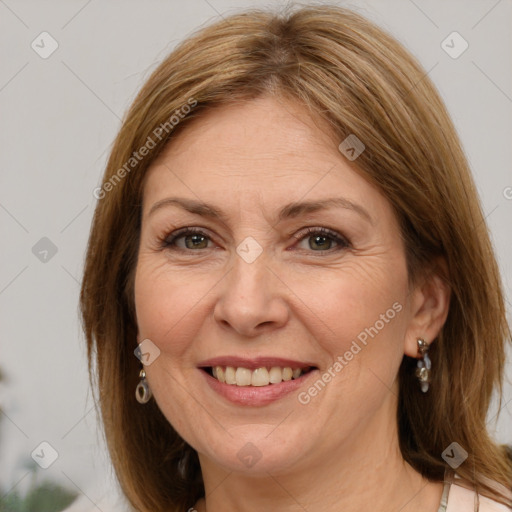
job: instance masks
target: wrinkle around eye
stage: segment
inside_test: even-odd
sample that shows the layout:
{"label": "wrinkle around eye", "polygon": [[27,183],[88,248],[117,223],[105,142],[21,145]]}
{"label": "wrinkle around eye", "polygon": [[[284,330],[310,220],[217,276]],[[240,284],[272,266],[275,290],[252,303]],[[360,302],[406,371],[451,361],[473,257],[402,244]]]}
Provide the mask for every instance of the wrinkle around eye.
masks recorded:
{"label": "wrinkle around eye", "polygon": [[[296,251],[297,255],[316,257],[327,256],[356,247],[361,248],[371,242],[372,235],[370,230],[351,219],[344,220],[337,217],[312,215],[302,219],[286,222],[284,226],[279,227],[271,226],[265,233],[262,227],[263,235],[270,251],[280,250],[289,251]],[[158,215],[144,226],[145,233],[143,239],[150,248],[156,252],[169,251],[177,256],[181,254],[185,257],[189,255],[198,257],[200,252],[211,254],[226,249],[230,251],[230,246],[234,249],[247,238],[253,237],[264,248],[265,244],[254,235],[249,235],[242,239],[234,240],[231,233],[224,233],[222,228],[219,233],[218,226],[210,227],[209,222],[197,224],[189,221],[188,216],[170,219]],[[330,247],[320,247],[315,249],[313,240],[315,236],[326,237],[326,241],[330,241]],[[193,235],[198,235],[206,239],[202,242],[199,238],[196,246],[185,246]]]}

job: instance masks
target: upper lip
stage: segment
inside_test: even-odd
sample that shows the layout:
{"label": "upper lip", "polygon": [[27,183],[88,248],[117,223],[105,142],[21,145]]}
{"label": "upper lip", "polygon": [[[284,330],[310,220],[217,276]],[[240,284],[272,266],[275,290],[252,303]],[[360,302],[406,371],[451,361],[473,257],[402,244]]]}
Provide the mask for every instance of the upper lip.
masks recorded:
{"label": "upper lip", "polygon": [[282,358],[267,356],[263,356],[252,358],[247,358],[235,356],[219,356],[200,362],[197,367],[209,367],[220,366],[241,367],[253,370],[258,368],[267,367],[283,367],[298,368],[315,367],[313,363],[306,361],[300,361]]}

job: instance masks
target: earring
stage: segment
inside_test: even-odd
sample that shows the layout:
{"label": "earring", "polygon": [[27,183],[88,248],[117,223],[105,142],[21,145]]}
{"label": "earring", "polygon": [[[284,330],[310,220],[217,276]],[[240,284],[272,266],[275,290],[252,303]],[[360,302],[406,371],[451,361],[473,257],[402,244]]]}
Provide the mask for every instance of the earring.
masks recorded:
{"label": "earring", "polygon": [[136,398],[139,403],[144,404],[148,402],[152,398],[152,393],[150,388],[146,380],[145,370],[141,368],[139,375],[141,379],[136,388],[135,394]]}
{"label": "earring", "polygon": [[417,362],[416,376],[417,376],[420,382],[422,392],[425,393],[427,392],[429,388],[431,368],[431,361],[428,354],[429,344],[422,338],[417,339],[418,348],[418,352],[421,357]]}

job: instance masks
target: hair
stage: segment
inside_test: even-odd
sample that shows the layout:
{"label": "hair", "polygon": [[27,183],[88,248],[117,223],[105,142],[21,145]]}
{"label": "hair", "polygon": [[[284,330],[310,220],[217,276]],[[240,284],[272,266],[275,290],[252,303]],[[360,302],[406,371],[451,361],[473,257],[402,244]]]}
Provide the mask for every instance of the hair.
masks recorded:
{"label": "hair", "polygon": [[[438,92],[417,60],[394,38],[352,10],[324,5],[287,9],[278,13],[262,10],[251,10],[235,14],[203,28],[177,46],[149,77],[126,114],[108,160],[90,234],[80,298],[81,312],[87,343],[91,381],[98,389],[104,430],[113,465],[125,495],[139,511],[184,510],[205,494],[197,453],[176,433],[153,400],[141,407],[133,396],[139,377],[140,363],[133,353],[138,343],[134,299],[134,277],[140,234],[142,196],[146,171],[168,143],[204,111],[268,95],[288,99],[299,105],[310,119],[322,119],[339,142],[354,133],[367,147],[352,165],[389,200],[399,221],[406,252],[408,273],[411,283],[432,271],[441,275],[451,287],[449,315],[430,352],[433,370],[430,392],[422,394],[414,374],[415,359],[404,356],[399,372],[399,395],[397,417],[402,458],[429,481],[443,481],[447,465],[440,454],[454,441],[468,451],[468,458],[456,473],[476,491],[509,505],[512,470],[505,448],[491,439],[485,424],[493,392],[502,397],[506,343],[510,341],[500,276],[469,166],[455,129]],[[164,134],[161,128],[188,105],[196,105]],[[151,139],[153,147],[143,159],[133,155]],[[434,263],[444,259],[446,272]]]}

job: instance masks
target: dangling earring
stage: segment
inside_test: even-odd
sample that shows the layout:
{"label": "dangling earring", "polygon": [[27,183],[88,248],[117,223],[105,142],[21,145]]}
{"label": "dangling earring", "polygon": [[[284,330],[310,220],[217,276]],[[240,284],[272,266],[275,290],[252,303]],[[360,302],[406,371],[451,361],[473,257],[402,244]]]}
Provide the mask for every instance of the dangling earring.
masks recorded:
{"label": "dangling earring", "polygon": [[139,375],[141,379],[136,388],[135,394],[136,398],[139,403],[144,404],[148,402],[152,398],[152,393],[150,388],[146,380],[145,370],[141,368]]}
{"label": "dangling earring", "polygon": [[417,362],[416,376],[417,376],[420,382],[422,392],[425,393],[427,392],[429,388],[431,367],[431,361],[428,354],[429,346],[427,342],[420,338],[417,340],[418,348],[418,352],[421,357]]}

